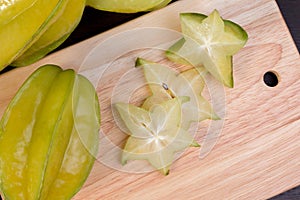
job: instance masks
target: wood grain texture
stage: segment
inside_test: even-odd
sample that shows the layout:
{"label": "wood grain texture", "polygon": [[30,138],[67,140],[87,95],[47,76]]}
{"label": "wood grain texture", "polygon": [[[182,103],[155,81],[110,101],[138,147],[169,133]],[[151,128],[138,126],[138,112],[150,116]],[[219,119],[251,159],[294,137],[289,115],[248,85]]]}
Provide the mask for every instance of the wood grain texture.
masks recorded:
{"label": "wood grain texture", "polygon": [[[74,199],[187,199],[266,199],[300,184],[300,133],[299,129],[300,123],[300,62],[299,55],[280,13],[275,1],[231,0],[220,1],[216,0],[184,0],[175,3],[161,10],[153,12],[130,22],[51,55],[31,66],[10,71],[0,76],[0,115],[2,115],[6,106],[24,80],[39,66],[45,63],[59,64],[64,68],[73,68],[85,75],[95,84],[100,100],[102,119],[102,128],[100,136],[102,140],[98,159],[86,183]],[[216,111],[223,116],[221,134],[213,135],[206,134],[212,124],[208,121],[201,123],[196,136],[200,143],[204,144],[202,149],[190,149],[184,152],[172,167],[170,175],[166,177],[154,171],[142,162],[132,162],[122,168],[119,162],[119,147],[123,145],[126,135],[119,130],[113,118],[111,102],[126,98],[131,88],[136,89],[135,93],[129,100],[137,103],[142,100],[142,94],[146,94],[147,90],[135,88],[143,81],[140,71],[133,69],[135,57],[140,56],[182,69],[182,66],[173,65],[165,59],[161,50],[179,36],[180,25],[178,15],[181,12],[193,11],[208,14],[216,7],[224,18],[232,20],[245,28],[249,35],[248,45],[234,57],[235,89],[222,88],[219,84],[208,87],[205,94],[213,100],[215,90],[225,97],[215,104]],[[266,87],[262,79],[264,73],[271,70],[278,74],[280,81],[275,88]],[[208,150],[200,160],[199,156],[201,152],[205,151],[206,145],[212,145],[212,151]],[[123,40],[127,33],[136,35]],[[139,29],[143,27],[161,27]]]}

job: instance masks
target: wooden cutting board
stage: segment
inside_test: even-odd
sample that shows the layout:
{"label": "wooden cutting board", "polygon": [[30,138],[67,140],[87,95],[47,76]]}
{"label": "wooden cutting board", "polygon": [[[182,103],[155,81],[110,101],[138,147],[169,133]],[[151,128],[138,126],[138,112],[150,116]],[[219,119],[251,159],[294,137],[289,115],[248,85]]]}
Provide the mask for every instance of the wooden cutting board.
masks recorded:
{"label": "wooden cutting board", "polygon": [[[299,54],[274,0],[182,0],[174,3],[158,11],[152,12],[137,19],[58,52],[50,55],[34,65],[13,70],[0,76],[0,115],[2,115],[6,106],[26,78],[39,66],[46,63],[58,64],[64,68],[72,68],[83,74],[91,80],[97,89],[100,101],[102,118],[101,140],[99,156],[89,177],[84,186],[74,198],[78,200],[106,199],[142,199],[146,200],[161,199],[266,199],[300,184],[300,63]],[[192,127],[197,130],[195,137],[201,144],[202,148],[191,148],[179,155],[168,176],[164,176],[154,170],[145,162],[130,162],[124,166],[120,166],[120,150],[126,137],[115,122],[111,104],[117,101],[129,101],[138,104],[147,94],[143,81],[142,73],[134,67],[135,58],[139,56],[177,68],[183,67],[175,65],[165,59],[163,50],[180,37],[180,25],[178,13],[183,12],[200,12],[208,15],[214,9],[218,9],[223,18],[232,20],[245,28],[249,35],[249,40],[245,48],[234,56],[234,71],[235,85],[234,89],[225,88],[208,77],[208,85],[204,94],[212,103],[216,111],[223,119],[218,121],[205,121]],[[276,87],[267,87],[263,80],[263,76],[268,70],[276,73],[280,81]]]}

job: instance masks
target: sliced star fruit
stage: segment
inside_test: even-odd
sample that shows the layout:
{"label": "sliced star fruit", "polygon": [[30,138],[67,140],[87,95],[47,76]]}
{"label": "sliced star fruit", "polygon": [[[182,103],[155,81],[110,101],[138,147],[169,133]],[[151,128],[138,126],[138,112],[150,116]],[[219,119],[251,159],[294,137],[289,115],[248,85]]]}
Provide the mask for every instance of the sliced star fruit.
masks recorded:
{"label": "sliced star fruit", "polygon": [[150,109],[154,105],[162,103],[164,101],[169,100],[175,98],[184,98],[182,106],[182,111],[183,115],[181,127],[185,129],[189,128],[191,122],[198,122],[202,121],[206,119],[211,119],[215,120],[220,119],[213,110],[210,104],[201,94],[205,84],[204,80],[201,74],[206,72],[203,68],[195,69],[195,68],[179,73],[166,66],[155,63],[145,60],[139,57],[136,62],[137,66],[143,67],[144,75],[147,83],[152,93],[152,96],[148,97],[143,104],[142,107],[146,109]]}
{"label": "sliced star fruit", "polygon": [[197,13],[181,13],[180,16],[183,38],[178,41],[166,51],[166,56],[171,60],[183,64],[190,64],[196,67],[203,65],[215,78],[228,87],[234,87],[232,63],[232,56],[238,52],[246,43],[248,39],[248,36],[245,30],[237,24],[231,21],[222,19],[218,11],[214,10],[209,16]]}
{"label": "sliced star fruit", "polygon": [[188,132],[180,127],[181,119],[181,100],[177,98],[172,99],[152,106],[149,111],[131,104],[121,103],[114,104],[117,110],[129,131],[129,137],[126,142],[122,155],[122,164],[126,164],[128,160],[146,160],[155,168],[160,171],[165,175],[169,174],[170,167],[175,158],[174,154],[183,150],[191,146],[195,147],[199,147],[199,145]]}
{"label": "sliced star fruit", "polygon": [[34,42],[32,46],[28,49],[10,65],[15,66],[25,66],[33,63],[40,59],[46,55],[50,52],[55,49],[65,41],[77,26],[80,21],[82,15],[84,10],[86,1],[84,0],[68,0],[62,14],[58,18],[47,30],[47,31],[42,34],[38,40]]}
{"label": "sliced star fruit", "polygon": [[163,7],[167,5],[171,0],[146,0],[148,1],[142,0],[87,0],[87,5],[92,7],[96,9],[113,12],[126,13],[133,13],[146,11],[158,9]]}

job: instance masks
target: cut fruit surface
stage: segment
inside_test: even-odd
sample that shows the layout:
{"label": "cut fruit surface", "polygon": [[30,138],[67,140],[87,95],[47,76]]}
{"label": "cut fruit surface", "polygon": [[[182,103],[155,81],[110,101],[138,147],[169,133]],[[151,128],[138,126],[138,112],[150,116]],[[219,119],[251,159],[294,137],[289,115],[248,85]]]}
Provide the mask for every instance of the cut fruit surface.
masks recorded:
{"label": "cut fruit surface", "polygon": [[197,142],[194,141],[192,136],[186,131],[180,127],[181,119],[181,100],[175,98],[153,106],[149,111],[129,104],[121,103],[115,104],[116,108],[127,127],[130,132],[130,136],[127,141],[123,150],[122,159],[122,163],[124,164],[129,160],[148,160],[151,165],[166,175],[169,173],[170,164],[174,161],[174,154],[179,151],[181,151],[190,146],[199,146]]}
{"label": "cut fruit surface", "polygon": [[[182,38],[179,40],[174,44],[166,51],[166,55],[168,58],[170,60],[176,63],[187,65],[197,66],[197,67],[201,65],[201,62],[199,63],[198,57],[192,56],[192,54],[196,54],[195,51],[198,50],[198,47],[196,43],[191,41],[189,45],[186,44],[191,40],[187,40],[187,41],[183,38]],[[193,49],[192,51],[190,50]]]}
{"label": "cut fruit surface", "polygon": [[85,5],[86,0],[68,0],[67,4],[62,13],[59,17],[47,30],[47,31],[42,34],[38,40],[34,42],[35,43],[11,64],[14,66],[25,66],[31,64],[40,59],[63,43],[73,31],[79,23],[82,16]]}
{"label": "cut fruit surface", "polygon": [[39,0],[34,3],[31,7],[6,24],[0,28],[0,41],[1,45],[0,52],[0,70],[1,70],[15,60],[19,56],[28,49],[51,24],[55,18],[55,17],[59,17],[59,12],[60,14],[66,4],[66,0]]}
{"label": "cut fruit surface", "polygon": [[148,1],[142,0],[87,0],[87,5],[92,7],[96,9],[107,11],[125,13],[134,13],[138,12],[147,11],[160,8],[166,5],[171,1],[169,0],[146,0]]}
{"label": "cut fruit surface", "polygon": [[213,110],[209,102],[205,98],[200,95],[204,87],[205,83],[202,75],[207,72],[202,68],[193,68],[189,70],[179,73],[166,66],[150,62],[143,59],[139,58],[137,62],[143,68],[144,73],[147,84],[148,84],[153,95],[147,98],[144,103],[142,107],[146,109],[150,109],[152,105],[158,104],[170,99],[177,98],[181,99],[183,103],[181,107],[183,115],[181,127],[185,129],[189,128],[191,122],[198,122],[207,119],[219,119]]}
{"label": "cut fruit surface", "polygon": [[182,32],[185,39],[181,39],[167,50],[166,55],[170,60],[184,64],[190,64],[196,67],[203,65],[213,76],[225,85],[229,87],[233,87],[232,55],[238,52],[245,44],[248,38],[247,33],[238,25],[228,20],[223,20],[215,9],[209,16],[197,13],[184,13],[180,14]]}
{"label": "cut fruit surface", "polygon": [[214,10],[211,14],[207,16],[197,13],[181,13],[180,16],[182,32],[185,37],[195,40],[199,44],[204,47],[219,51],[227,55],[233,55],[239,51],[245,44],[248,38],[247,33],[237,24],[231,21],[222,19],[218,11]]}

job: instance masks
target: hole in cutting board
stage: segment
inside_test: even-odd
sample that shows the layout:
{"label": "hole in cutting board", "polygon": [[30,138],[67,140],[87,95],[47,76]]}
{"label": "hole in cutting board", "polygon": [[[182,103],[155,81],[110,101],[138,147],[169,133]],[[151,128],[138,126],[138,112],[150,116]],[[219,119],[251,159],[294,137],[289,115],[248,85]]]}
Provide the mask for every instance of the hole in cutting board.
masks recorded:
{"label": "hole in cutting board", "polygon": [[277,72],[273,71],[269,71],[265,73],[263,77],[263,80],[266,85],[270,87],[274,87],[278,85],[279,81],[279,78]]}

